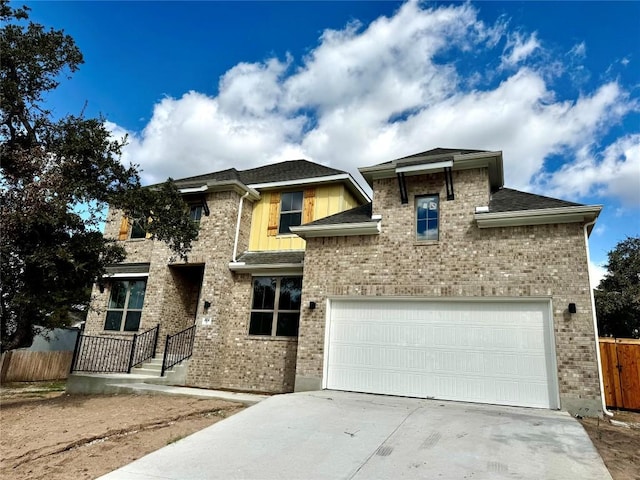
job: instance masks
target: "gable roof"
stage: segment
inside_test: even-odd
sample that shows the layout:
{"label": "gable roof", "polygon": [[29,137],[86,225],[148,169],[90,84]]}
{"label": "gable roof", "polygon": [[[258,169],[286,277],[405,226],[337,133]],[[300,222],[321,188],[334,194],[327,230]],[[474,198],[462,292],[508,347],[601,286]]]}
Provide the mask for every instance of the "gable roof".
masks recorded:
{"label": "gable roof", "polygon": [[271,251],[245,252],[234,261],[229,263],[229,269],[234,272],[251,273],[271,273],[286,274],[284,273],[298,274],[302,273],[304,258],[304,251],[298,250],[292,250],[288,251]]}
{"label": "gable roof", "polygon": [[483,150],[460,149],[452,148],[442,148],[438,147],[430,150],[414,154],[378,164],[379,165],[386,165],[394,163],[401,163],[404,165],[417,161],[419,162],[430,163],[441,161],[445,158],[453,159],[454,154],[485,153],[489,151]]}
{"label": "gable roof", "polygon": [[483,207],[476,207],[475,218],[479,228],[570,223],[589,223],[596,220],[602,208],[602,205],[586,205],[520,191],[507,188],[502,188],[492,194],[488,206]]}
{"label": "gable roof", "polygon": [[304,224],[304,226],[332,225],[356,223],[369,222],[377,222],[378,220],[372,218],[372,203],[368,203],[363,205],[341,212]]}
{"label": "gable roof", "polygon": [[502,158],[502,151],[491,151],[464,149],[440,148],[430,150],[368,167],[359,168],[360,172],[371,187],[374,180],[380,179],[417,175],[432,173],[444,173],[446,169],[457,170],[462,170],[474,168],[487,168],[489,173],[489,180],[492,189],[500,188],[504,182]]}
{"label": "gable roof", "polygon": [[308,185],[335,182],[342,182],[353,195],[362,202],[367,202],[371,200],[368,194],[359,186],[348,172],[323,165],[303,159],[280,162],[245,170],[230,169],[173,180],[177,187],[184,193],[199,193],[209,190],[234,188],[240,193],[250,192],[253,198],[259,198],[259,194],[256,189],[282,188],[291,185]]}
{"label": "gable roof", "polygon": [[248,185],[262,183],[279,182],[344,174],[348,172],[328,167],[306,160],[290,160],[245,170],[239,170],[232,168],[220,171],[174,180],[179,189],[186,185],[198,184],[236,180]]}
{"label": "gable roof", "polygon": [[505,212],[538,209],[584,206],[585,205],[563,200],[520,191],[508,188],[502,188],[491,195],[489,206],[489,212],[493,213],[498,212]]}
{"label": "gable roof", "polygon": [[290,227],[291,232],[303,238],[334,236],[375,235],[381,233],[381,217],[372,215],[372,204],[370,203],[326,217],[295,227]]}

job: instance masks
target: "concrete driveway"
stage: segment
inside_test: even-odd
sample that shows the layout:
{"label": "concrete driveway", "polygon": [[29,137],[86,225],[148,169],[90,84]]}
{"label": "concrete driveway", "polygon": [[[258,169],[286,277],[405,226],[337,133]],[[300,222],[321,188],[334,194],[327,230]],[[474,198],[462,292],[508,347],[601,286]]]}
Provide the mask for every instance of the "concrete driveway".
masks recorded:
{"label": "concrete driveway", "polygon": [[419,478],[430,479],[562,479],[599,480],[611,478],[595,448],[579,423],[566,413],[534,409],[503,407],[330,391],[321,391],[274,396],[221,422],[144,457],[101,478],[110,480],[123,479],[379,479]]}

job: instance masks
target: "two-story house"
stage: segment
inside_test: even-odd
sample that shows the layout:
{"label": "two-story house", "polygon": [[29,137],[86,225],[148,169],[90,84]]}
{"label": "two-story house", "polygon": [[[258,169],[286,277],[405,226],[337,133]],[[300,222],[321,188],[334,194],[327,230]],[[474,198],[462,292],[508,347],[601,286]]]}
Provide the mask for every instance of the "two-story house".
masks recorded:
{"label": "two-story house", "polygon": [[131,221],[118,210],[109,211],[104,235],[122,241],[127,253],[126,263],[108,267],[108,275],[94,287],[92,307],[86,322],[85,334],[126,339],[160,324],[159,338],[163,339],[195,324],[197,328],[187,378],[188,384],[201,387],[276,392],[293,391],[294,384],[305,240],[290,232],[289,228],[346,210],[370,201],[369,197],[348,173],[304,160],[296,160],[240,171],[233,169],[177,180],[176,184],[189,205],[192,221],[199,223],[199,233],[186,262],[176,258],[165,244],[148,237],[143,226]]}
{"label": "two-story house", "polygon": [[429,398],[559,409],[588,415],[602,412],[601,389],[593,303],[588,274],[588,236],[601,209],[504,188],[502,153],[471,150],[438,149],[359,169],[373,191],[373,202],[348,173],[301,160],[241,171],[233,169],[176,181],[191,207],[192,219],[200,223],[200,233],[187,262],[177,261],[164,244],[145,238],[144,230],[123,219],[120,212],[110,212],[105,234],[122,240],[128,252],[127,263],[112,266],[102,284],[95,287],[94,311],[87,318],[87,334],[125,336],[159,325],[162,336],[195,325],[195,340],[185,383],[192,386],[278,393],[323,388]]}

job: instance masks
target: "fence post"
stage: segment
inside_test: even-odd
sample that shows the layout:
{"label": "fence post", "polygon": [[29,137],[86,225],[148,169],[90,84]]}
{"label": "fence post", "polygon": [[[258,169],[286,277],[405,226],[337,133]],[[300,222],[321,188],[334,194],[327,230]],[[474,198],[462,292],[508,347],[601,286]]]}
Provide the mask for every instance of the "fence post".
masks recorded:
{"label": "fence post", "polygon": [[159,330],[160,324],[157,324],[156,331],[154,337],[153,353],[152,358],[155,358],[156,354],[157,345],[159,333]]}
{"label": "fence post", "polygon": [[78,334],[75,342],[74,351],[72,358],[69,374],[73,373],[78,354],[79,346],[81,340],[82,332],[81,330],[78,330]]}
{"label": "fence post", "polygon": [[137,334],[134,334],[131,346],[131,350],[130,355],[128,366],[127,373],[131,373],[131,370],[134,359],[135,354],[135,350],[137,338]]}
{"label": "fence post", "polygon": [[169,343],[170,335],[167,334],[165,343],[165,347],[163,355],[163,360],[161,372],[161,377],[164,376],[167,358],[167,354]]}

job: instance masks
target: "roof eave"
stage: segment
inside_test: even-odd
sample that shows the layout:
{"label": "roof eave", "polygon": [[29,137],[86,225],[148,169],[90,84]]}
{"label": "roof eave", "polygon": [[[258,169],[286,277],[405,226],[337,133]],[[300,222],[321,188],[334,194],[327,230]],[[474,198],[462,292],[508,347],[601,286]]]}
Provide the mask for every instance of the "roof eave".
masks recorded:
{"label": "roof eave", "polygon": [[369,221],[365,222],[325,225],[317,225],[290,227],[292,232],[304,239],[310,238],[323,237],[349,236],[366,235],[377,235],[381,233],[381,221]]}
{"label": "roof eave", "polygon": [[[373,180],[389,178],[395,178],[400,171],[407,176],[425,174],[444,167],[447,158],[453,158],[453,170],[464,170],[474,168],[488,168],[491,187],[495,189],[501,187],[504,183],[503,160],[501,151],[492,151],[488,152],[480,152],[474,153],[433,156],[425,156],[424,160],[442,157],[442,162],[433,163],[417,164],[407,167],[394,161],[388,164],[379,165],[359,168],[359,171],[371,187]],[[413,161],[422,159],[420,157],[412,158]]]}
{"label": "roof eave", "polygon": [[479,228],[511,227],[516,226],[571,223],[593,222],[598,216],[602,209],[602,205],[591,205],[589,206],[577,206],[543,209],[488,213],[475,213],[475,219]]}
{"label": "roof eave", "polygon": [[285,275],[288,274],[301,274],[303,271],[303,263],[285,263],[263,264],[247,264],[244,262],[229,262],[229,269],[233,272],[240,273],[263,274],[268,274],[277,273]]}
{"label": "roof eave", "polygon": [[304,178],[293,180],[250,184],[249,187],[258,190],[278,189],[306,185],[316,185],[339,182],[345,182],[349,189],[358,199],[362,203],[367,203],[371,202],[371,198],[360,186],[348,172],[339,174],[317,177]]}

